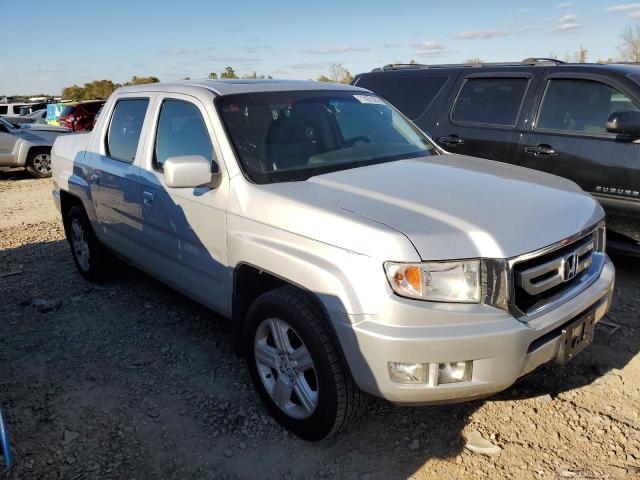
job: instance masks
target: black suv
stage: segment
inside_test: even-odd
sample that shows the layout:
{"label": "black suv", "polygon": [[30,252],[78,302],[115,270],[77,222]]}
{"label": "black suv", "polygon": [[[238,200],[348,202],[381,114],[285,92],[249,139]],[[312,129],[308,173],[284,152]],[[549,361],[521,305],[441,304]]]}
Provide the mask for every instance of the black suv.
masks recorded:
{"label": "black suv", "polygon": [[640,254],[640,66],[624,64],[569,64],[549,59],[528,59],[517,63],[442,65],[389,65],[355,77],[353,84],[371,90],[394,105],[437,142],[445,150],[519,165],[548,172],[571,179],[596,197],[607,210],[610,246],[628,253]]}

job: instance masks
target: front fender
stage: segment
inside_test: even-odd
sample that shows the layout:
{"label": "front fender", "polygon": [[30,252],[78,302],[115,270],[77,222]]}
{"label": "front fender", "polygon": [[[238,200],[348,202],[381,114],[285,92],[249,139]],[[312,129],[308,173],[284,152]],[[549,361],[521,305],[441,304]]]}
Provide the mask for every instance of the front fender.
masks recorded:
{"label": "front fender", "polygon": [[374,313],[380,310],[389,293],[382,264],[371,257],[317,241],[236,215],[228,215],[228,242],[229,264],[234,267],[242,263],[251,264],[315,294],[328,311],[341,312],[352,314]]}

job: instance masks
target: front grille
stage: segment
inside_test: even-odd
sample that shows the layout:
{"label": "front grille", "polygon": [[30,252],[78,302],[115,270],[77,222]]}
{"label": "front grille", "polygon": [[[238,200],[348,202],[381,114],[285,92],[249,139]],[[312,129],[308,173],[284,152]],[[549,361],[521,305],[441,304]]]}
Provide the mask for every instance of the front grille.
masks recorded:
{"label": "front grille", "polygon": [[599,227],[591,232],[568,243],[561,244],[520,260],[516,259],[512,266],[514,288],[513,295],[513,303],[518,311],[525,315],[529,315],[562,300],[570,294],[576,294],[590,284],[599,274],[603,264],[604,240],[604,227]]}

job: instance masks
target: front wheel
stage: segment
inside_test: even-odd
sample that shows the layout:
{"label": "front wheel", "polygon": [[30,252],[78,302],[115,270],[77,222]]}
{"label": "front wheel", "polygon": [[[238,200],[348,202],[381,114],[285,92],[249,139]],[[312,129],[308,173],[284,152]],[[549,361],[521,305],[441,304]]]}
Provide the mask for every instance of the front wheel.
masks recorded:
{"label": "front wheel", "polygon": [[323,313],[309,298],[307,294],[292,287],[285,286],[263,294],[254,301],[247,314],[245,338],[248,366],[258,392],[271,414],[282,425],[306,440],[319,440],[333,435],[344,429],[359,417],[365,407],[366,395],[359,390],[343,362],[336,345],[324,323]]}
{"label": "front wheel", "polygon": [[27,157],[26,168],[30,175],[36,178],[47,178],[52,176],[51,167],[51,153],[47,150],[32,150]]}

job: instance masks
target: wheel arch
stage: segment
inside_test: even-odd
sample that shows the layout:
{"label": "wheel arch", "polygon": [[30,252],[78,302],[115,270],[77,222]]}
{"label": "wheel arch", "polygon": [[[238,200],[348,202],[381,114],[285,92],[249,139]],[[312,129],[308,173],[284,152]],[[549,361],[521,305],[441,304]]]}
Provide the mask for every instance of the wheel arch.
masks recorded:
{"label": "wheel arch", "polygon": [[242,337],[243,339],[246,312],[253,301],[264,293],[285,286],[292,287],[306,296],[322,313],[322,320],[332,336],[343,358],[344,354],[326,305],[318,295],[310,289],[296,282],[270,271],[248,262],[243,261],[238,263],[234,269],[232,297],[232,317],[234,346],[238,355],[244,356]]}

